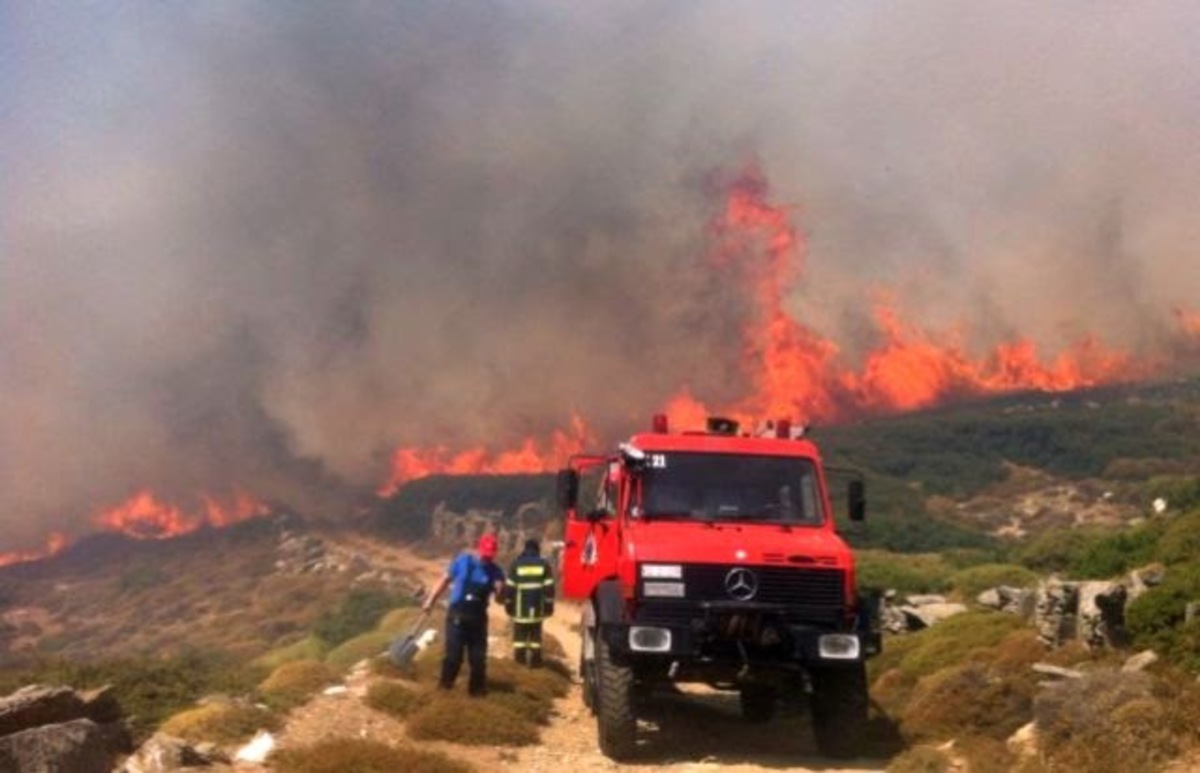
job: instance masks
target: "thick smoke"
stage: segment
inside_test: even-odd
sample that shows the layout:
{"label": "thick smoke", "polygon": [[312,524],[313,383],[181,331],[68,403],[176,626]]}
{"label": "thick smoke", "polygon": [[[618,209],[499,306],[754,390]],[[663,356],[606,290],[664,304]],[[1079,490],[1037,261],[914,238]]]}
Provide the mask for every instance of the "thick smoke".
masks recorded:
{"label": "thick smoke", "polygon": [[145,486],[174,499],[237,487],[325,514],[338,512],[346,494],[378,485],[397,444],[501,447],[564,425],[576,411],[602,432],[627,431],[683,386],[714,404],[740,395],[736,366],[748,301],[705,270],[706,224],[718,206],[712,176],[757,160],[779,201],[795,203],[809,246],[791,311],[854,356],[871,346],[870,292],[889,287],[903,316],[935,330],[964,329],[979,348],[1019,334],[1034,338],[1048,355],[1085,334],[1141,352],[1166,346],[1175,307],[1195,305],[1200,181],[1200,12],[1190,3],[925,3],[915,9],[824,3],[521,3],[39,4],[9,11],[1,72],[0,210],[0,548],[26,546],[54,528],[85,532],[89,515]]}

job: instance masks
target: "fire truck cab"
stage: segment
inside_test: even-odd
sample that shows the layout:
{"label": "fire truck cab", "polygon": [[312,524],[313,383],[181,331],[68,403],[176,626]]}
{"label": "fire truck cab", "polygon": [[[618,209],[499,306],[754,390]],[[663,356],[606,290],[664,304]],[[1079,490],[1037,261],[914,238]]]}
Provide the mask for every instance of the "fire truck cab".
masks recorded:
{"label": "fire truck cab", "polygon": [[[586,703],[597,717],[601,751],[615,760],[627,759],[637,752],[637,711],[660,685],[693,681],[739,692],[743,717],[753,722],[769,721],[781,699],[807,695],[818,749],[828,756],[847,757],[858,752],[868,707],[865,659],[880,650],[880,637],[869,610],[857,597],[852,552],[836,531],[819,448],[782,420],[753,435],[739,432],[737,422],[712,417],[703,431],[670,433],[665,416],[654,417],[653,431],[632,436],[614,455],[574,456],[558,477],[558,498],[565,517],[561,575],[564,596],[582,602],[580,669]],[[847,516],[861,521],[866,503],[861,477],[847,484]]]}

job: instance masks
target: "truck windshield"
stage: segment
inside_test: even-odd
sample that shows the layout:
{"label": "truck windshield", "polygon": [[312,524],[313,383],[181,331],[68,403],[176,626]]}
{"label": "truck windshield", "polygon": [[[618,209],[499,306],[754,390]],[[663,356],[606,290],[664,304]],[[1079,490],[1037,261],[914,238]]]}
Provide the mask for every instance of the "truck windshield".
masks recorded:
{"label": "truck windshield", "polygon": [[730,520],[815,525],[823,522],[815,468],[810,460],[800,458],[727,454],[673,453],[650,453],[643,473],[641,511],[647,517],[704,520]]}

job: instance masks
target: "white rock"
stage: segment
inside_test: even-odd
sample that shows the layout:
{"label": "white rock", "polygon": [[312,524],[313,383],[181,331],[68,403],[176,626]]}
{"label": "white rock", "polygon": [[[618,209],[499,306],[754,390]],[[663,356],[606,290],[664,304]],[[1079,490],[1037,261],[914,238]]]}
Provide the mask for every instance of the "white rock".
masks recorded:
{"label": "white rock", "polygon": [[235,755],[235,760],[240,761],[258,763],[263,763],[275,747],[275,739],[269,731],[259,731],[251,741],[239,749]]}

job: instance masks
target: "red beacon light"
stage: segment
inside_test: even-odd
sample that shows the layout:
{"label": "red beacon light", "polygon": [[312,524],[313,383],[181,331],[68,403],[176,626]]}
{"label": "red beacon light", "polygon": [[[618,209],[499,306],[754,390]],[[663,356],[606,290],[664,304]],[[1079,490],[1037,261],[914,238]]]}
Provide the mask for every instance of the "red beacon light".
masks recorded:
{"label": "red beacon light", "polygon": [[667,414],[658,413],[660,414],[654,414],[652,420],[652,426],[653,432],[660,434],[667,434],[669,430]]}
{"label": "red beacon light", "polygon": [[791,427],[790,419],[779,419],[775,424],[775,433],[777,438],[782,439],[790,439]]}

